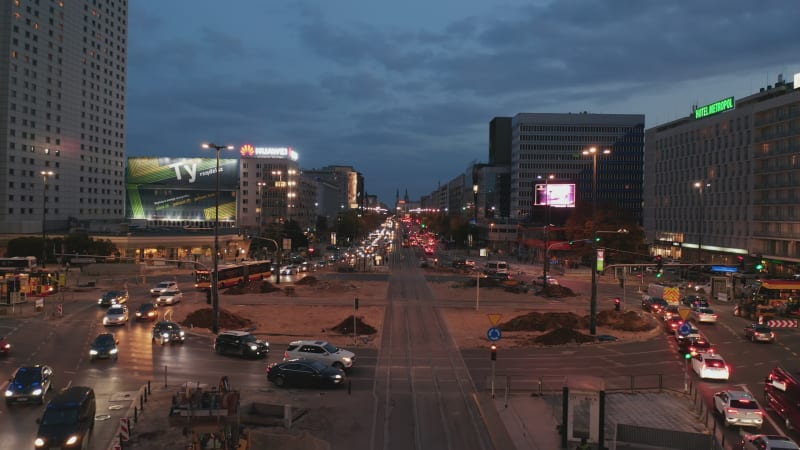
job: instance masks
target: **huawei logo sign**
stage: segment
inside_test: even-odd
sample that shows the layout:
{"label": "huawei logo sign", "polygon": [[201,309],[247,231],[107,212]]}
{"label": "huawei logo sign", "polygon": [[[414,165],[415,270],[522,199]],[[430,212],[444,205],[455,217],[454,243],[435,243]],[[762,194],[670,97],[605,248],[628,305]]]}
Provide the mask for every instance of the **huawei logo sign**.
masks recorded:
{"label": "huawei logo sign", "polygon": [[251,145],[250,144],[246,144],[241,147],[240,152],[241,156],[248,157],[254,156],[255,152],[255,148]]}

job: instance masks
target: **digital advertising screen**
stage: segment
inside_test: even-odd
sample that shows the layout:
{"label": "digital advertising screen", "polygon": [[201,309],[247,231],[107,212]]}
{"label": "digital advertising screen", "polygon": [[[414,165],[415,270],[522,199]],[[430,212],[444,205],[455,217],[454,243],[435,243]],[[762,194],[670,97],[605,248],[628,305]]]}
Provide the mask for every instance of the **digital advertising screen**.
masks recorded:
{"label": "digital advertising screen", "polygon": [[[216,195],[217,183],[216,158],[129,158],[126,174],[128,210],[127,215],[129,219],[170,220],[209,221],[214,219],[216,207]],[[236,216],[239,181],[239,159],[219,159],[219,220],[234,220]]]}
{"label": "digital advertising screen", "polygon": [[575,184],[560,184],[551,183],[547,184],[535,184],[534,206],[546,206],[566,208],[570,208],[575,206]]}

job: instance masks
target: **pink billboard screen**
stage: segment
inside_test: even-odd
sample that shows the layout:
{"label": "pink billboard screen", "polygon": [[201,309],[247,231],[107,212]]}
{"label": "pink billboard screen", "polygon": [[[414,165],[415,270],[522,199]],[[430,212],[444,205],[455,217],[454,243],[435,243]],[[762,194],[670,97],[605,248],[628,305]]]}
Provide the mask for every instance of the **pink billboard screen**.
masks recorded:
{"label": "pink billboard screen", "polygon": [[575,206],[575,184],[535,184],[534,206],[546,206],[567,208]]}

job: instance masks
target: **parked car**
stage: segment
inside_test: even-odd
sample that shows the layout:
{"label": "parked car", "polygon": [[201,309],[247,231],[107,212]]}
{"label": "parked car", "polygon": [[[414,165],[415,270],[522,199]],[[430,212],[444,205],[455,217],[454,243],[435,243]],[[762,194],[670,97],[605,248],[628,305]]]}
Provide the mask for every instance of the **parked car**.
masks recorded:
{"label": "parked car", "polygon": [[283,358],[284,361],[301,358],[321,361],[326,364],[344,370],[351,368],[355,362],[356,357],[353,352],[339,348],[326,341],[316,340],[298,340],[290,343],[284,353]]}
{"label": "parked car", "polygon": [[163,345],[169,342],[170,343],[174,342],[181,343],[185,343],[185,333],[177,323],[170,321],[160,321],[155,323],[152,330],[152,342],[158,342]]}
{"label": "parked car", "polygon": [[53,369],[46,365],[20,366],[11,378],[5,392],[5,400],[7,405],[35,402],[35,403],[44,404],[47,393],[51,390],[52,386]]}
{"label": "parked car", "polygon": [[219,354],[224,354],[237,355],[243,357],[264,357],[270,352],[269,343],[258,339],[251,333],[243,331],[224,331],[217,335],[214,345],[215,352]]}
{"label": "parked car", "polygon": [[128,313],[128,309],[126,305],[113,305],[107,310],[105,315],[103,319],[103,326],[118,325],[123,325],[127,324],[129,317]]}
{"label": "parked car", "polygon": [[182,301],[183,293],[179,290],[175,289],[171,289],[165,291],[160,294],[156,300],[157,305],[171,305],[176,304]]}
{"label": "parked car", "polygon": [[112,333],[100,333],[94,340],[90,347],[89,354],[89,360],[93,361],[97,359],[111,359],[115,360],[118,359],[118,341]]}
{"label": "parked car", "polygon": [[135,313],[135,320],[155,320],[159,317],[158,307],[157,303],[151,302],[147,302],[140,305]]}
{"label": "parked car", "polygon": [[88,442],[94,426],[96,411],[96,398],[92,388],[83,386],[72,386],[60,392],[49,402],[41,419],[36,419],[39,426],[34,443],[35,449],[73,449],[88,448]]}
{"label": "parked car", "polygon": [[165,292],[171,290],[178,290],[178,285],[177,281],[163,281],[154,287],[155,288],[150,289],[150,292],[153,297],[157,297],[161,295]]}
{"label": "parked car", "polygon": [[754,323],[744,328],[744,337],[752,342],[764,342],[771,343],[775,341],[775,334],[770,327],[760,324]]}
{"label": "parked car", "polygon": [[5,356],[6,356],[10,353],[11,349],[11,345],[5,337],[1,336],[0,337],[0,355]]}
{"label": "parked car", "polygon": [[342,385],[345,379],[345,371],[317,360],[299,359],[289,359],[291,360],[269,364],[266,371],[267,380],[280,387],[288,386],[305,387],[336,387]]}
{"label": "parked car", "polygon": [[730,389],[715,393],[713,397],[714,408],[715,412],[721,416],[725,426],[745,426],[761,428],[763,424],[764,413],[752,395],[746,391]]}
{"label": "parked car", "polygon": [[99,306],[110,306],[118,304],[123,304],[128,301],[129,295],[127,290],[111,290],[106,292],[99,298],[97,302]]}

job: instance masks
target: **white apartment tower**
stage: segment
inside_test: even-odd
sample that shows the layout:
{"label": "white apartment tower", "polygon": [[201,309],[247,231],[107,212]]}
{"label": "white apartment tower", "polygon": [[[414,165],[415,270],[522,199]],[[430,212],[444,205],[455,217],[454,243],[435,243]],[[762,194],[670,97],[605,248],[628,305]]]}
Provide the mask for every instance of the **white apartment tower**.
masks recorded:
{"label": "white apartment tower", "polygon": [[45,225],[47,230],[60,230],[80,222],[110,222],[123,220],[125,216],[125,144],[128,0],[5,0],[0,3],[0,233],[40,233]]}

